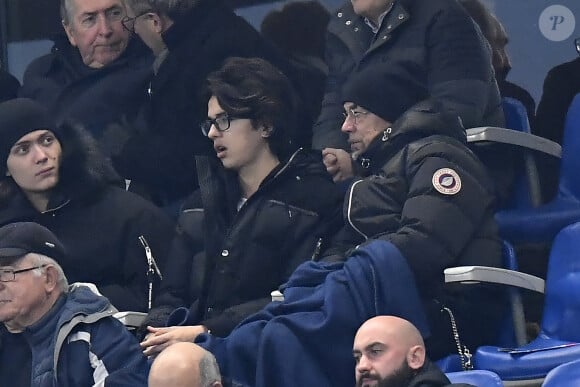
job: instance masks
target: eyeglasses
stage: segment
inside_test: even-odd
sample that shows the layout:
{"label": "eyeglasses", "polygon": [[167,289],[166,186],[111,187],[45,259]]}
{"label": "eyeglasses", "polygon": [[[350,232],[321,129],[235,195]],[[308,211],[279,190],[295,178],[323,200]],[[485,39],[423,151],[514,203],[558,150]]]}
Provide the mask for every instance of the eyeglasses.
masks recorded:
{"label": "eyeglasses", "polygon": [[208,118],[200,124],[200,128],[204,136],[209,136],[209,132],[212,126],[215,126],[218,131],[223,132],[229,130],[230,126],[232,120],[250,118],[249,116],[245,115],[230,116],[225,114],[219,116],[214,119]]}
{"label": "eyeglasses", "polygon": [[579,55],[580,55],[580,38],[576,38],[574,41],[576,50]]}
{"label": "eyeglasses", "polygon": [[349,119],[353,119],[354,124],[357,124],[361,122],[365,116],[369,114],[369,112],[365,111],[357,111],[353,109],[348,109],[347,112],[343,112],[344,121],[345,120]]}
{"label": "eyeglasses", "polygon": [[31,271],[37,269],[46,267],[46,265],[40,265],[38,266],[32,267],[24,269],[15,270],[11,269],[1,269],[0,272],[0,282],[10,282],[15,281],[16,275],[17,274],[26,272]]}
{"label": "eyeglasses", "polygon": [[124,29],[131,33],[135,33],[135,21],[140,17],[146,15],[151,12],[150,8],[149,10],[142,12],[137,15],[133,17],[129,17],[127,16],[122,19],[121,22]]}

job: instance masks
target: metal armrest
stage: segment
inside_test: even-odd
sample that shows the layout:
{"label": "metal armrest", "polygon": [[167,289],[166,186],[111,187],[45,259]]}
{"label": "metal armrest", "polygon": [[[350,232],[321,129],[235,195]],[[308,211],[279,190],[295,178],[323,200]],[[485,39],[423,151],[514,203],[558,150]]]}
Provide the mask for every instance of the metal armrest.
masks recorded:
{"label": "metal armrest", "polygon": [[114,317],[123,323],[126,327],[131,328],[137,328],[141,326],[145,319],[148,313],[129,311],[125,312],[118,312],[113,315]]}
{"label": "metal armrest", "polygon": [[477,127],[466,130],[468,143],[476,143],[483,142],[507,144],[521,147],[540,152],[554,157],[561,158],[562,149],[560,145],[552,141],[545,138],[528,133],[522,132],[515,130],[497,127]]}
{"label": "metal armrest", "polygon": [[544,294],[545,285],[545,281],[538,277],[528,274],[516,271],[494,267],[478,266],[462,266],[458,267],[448,268],[444,270],[445,280],[446,283],[462,282],[478,282],[501,284],[530,290]]}

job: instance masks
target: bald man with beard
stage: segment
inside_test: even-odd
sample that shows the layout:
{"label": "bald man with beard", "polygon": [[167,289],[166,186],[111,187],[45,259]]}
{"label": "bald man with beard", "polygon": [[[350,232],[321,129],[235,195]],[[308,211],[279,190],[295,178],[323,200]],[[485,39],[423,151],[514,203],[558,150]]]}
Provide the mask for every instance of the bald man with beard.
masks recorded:
{"label": "bald man with beard", "polygon": [[408,321],[394,316],[377,316],[366,321],[358,330],[355,337],[353,347],[353,355],[356,363],[355,374],[357,387],[431,387],[454,386],[469,386],[465,384],[451,384],[448,378],[427,358],[424,341],[416,327]]}

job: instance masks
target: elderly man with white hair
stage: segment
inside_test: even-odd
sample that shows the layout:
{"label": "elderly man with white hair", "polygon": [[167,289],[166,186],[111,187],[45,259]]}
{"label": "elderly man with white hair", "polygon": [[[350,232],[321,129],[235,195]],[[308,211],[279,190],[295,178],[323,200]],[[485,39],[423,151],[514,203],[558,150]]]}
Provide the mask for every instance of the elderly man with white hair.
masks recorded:
{"label": "elderly man with white hair", "polygon": [[136,340],[122,324],[113,317],[116,310],[105,297],[93,292],[90,286],[83,284],[70,285],[57,261],[66,255],[63,245],[49,230],[39,224],[28,222],[20,222],[6,225],[0,228],[0,323],[0,386],[68,387],[89,386],[146,386],[149,366]]}

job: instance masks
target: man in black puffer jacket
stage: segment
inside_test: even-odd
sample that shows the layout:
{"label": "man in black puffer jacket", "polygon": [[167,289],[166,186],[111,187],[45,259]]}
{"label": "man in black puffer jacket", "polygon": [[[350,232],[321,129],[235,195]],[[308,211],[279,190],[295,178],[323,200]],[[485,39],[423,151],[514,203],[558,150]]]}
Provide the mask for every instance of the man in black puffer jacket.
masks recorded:
{"label": "man in black puffer jacket", "polygon": [[436,359],[457,349],[457,344],[452,335],[452,321],[456,321],[462,343],[473,349],[495,338],[498,320],[503,306],[495,291],[474,287],[456,289],[444,286],[444,268],[467,265],[501,266],[501,245],[494,219],[495,201],[493,184],[484,166],[466,145],[465,133],[458,117],[445,112],[437,102],[427,100],[422,88],[410,85],[397,74],[369,69],[353,78],[343,89],[345,118],[342,130],[349,135],[352,153],[362,178],[356,178],[347,193],[344,206],[345,227],[335,238],[333,247],[326,254],[328,259],[334,259],[367,240],[380,239],[393,243],[407,260],[413,273],[433,334],[427,344],[431,357]]}

